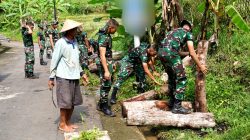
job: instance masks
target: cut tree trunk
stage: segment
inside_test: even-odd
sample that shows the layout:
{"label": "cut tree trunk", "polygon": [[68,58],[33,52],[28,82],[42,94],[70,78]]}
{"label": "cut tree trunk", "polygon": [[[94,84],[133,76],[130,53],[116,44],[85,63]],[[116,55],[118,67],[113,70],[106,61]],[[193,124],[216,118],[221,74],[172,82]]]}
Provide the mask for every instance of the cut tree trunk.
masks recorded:
{"label": "cut tree trunk", "polygon": [[146,100],[153,99],[155,98],[157,94],[163,94],[167,95],[168,91],[168,85],[164,85],[160,88],[162,89],[158,92],[154,91],[156,90],[151,90],[146,92],[133,97],[125,100],[121,102],[129,102],[138,101],[142,101]]}
{"label": "cut tree trunk", "polygon": [[216,123],[215,123],[213,114],[211,113],[203,113],[197,112],[189,114],[183,115],[185,114],[175,114],[171,113],[173,112],[160,110],[156,108],[155,109],[145,110],[132,110],[128,111],[127,118],[127,125],[159,125],[166,126],[185,127],[197,128],[210,127],[214,127]]}
{"label": "cut tree trunk", "polygon": [[[207,112],[207,103],[206,99],[205,82],[205,75],[199,70],[198,71],[196,76],[195,91],[195,111],[198,112]],[[201,65],[206,65],[207,51],[208,51],[209,41],[203,40],[199,42],[198,47],[197,53],[199,61],[200,61]],[[199,69],[198,66],[197,65],[197,69]]]}
{"label": "cut tree trunk", "polygon": [[[169,106],[167,101],[151,100],[149,101],[138,101],[128,102],[124,102],[121,104],[122,108],[122,113],[123,117],[127,117],[128,110],[129,111],[133,111],[133,112],[141,110],[147,110],[158,109],[168,111],[170,110]],[[183,107],[190,110],[192,109],[192,104],[191,102],[183,101],[182,104]]]}

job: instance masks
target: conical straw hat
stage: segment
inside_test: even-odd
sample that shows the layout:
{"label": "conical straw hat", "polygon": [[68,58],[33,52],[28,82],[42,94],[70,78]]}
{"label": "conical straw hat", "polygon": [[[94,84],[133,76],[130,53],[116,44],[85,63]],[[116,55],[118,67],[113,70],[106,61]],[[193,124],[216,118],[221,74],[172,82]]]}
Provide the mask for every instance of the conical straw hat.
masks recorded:
{"label": "conical straw hat", "polygon": [[83,24],[72,20],[67,19],[64,23],[62,28],[61,31],[62,32],[64,32],[72,29],[82,25]]}

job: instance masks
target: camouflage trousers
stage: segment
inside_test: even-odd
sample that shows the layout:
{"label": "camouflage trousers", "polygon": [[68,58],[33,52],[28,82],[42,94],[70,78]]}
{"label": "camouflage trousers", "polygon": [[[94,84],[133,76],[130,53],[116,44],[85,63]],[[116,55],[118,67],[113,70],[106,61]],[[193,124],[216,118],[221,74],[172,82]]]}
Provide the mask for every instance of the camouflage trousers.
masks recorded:
{"label": "camouflage trousers", "polygon": [[25,58],[25,72],[28,72],[33,73],[34,69],[35,57],[34,50],[34,46],[26,46],[25,48],[24,46]]}
{"label": "camouflage trousers", "polygon": [[52,55],[53,50],[52,52],[52,46],[51,46],[49,37],[46,37],[45,42],[46,53],[47,57],[51,57]]}
{"label": "camouflage trousers", "polygon": [[169,84],[170,95],[171,97],[171,95],[175,97],[175,99],[182,100],[184,99],[184,96],[187,83],[187,79],[186,75],[181,58],[178,53],[178,52],[173,50],[169,47],[164,47],[166,48],[159,48],[158,52],[158,56],[166,71],[169,77],[168,86]]}
{"label": "camouflage trousers", "polygon": [[128,62],[127,63],[127,59],[129,58],[125,57],[121,60],[121,65],[118,75],[117,79],[114,85],[115,88],[120,89],[121,86],[124,81],[127,80],[128,77],[134,72],[136,76],[136,81],[139,82],[139,87],[137,88],[145,89],[146,87],[146,83],[145,85],[146,81],[145,74],[142,64],[132,64]]}
{"label": "camouflage trousers", "polygon": [[100,64],[102,63],[97,63],[97,68],[99,68],[100,82],[101,85],[100,90],[100,103],[107,103],[108,101],[108,96],[112,85],[113,79],[113,61],[107,61],[108,68],[111,75],[111,79],[110,80],[106,80],[104,77],[104,69],[102,65]]}
{"label": "camouflage trousers", "polygon": [[83,68],[88,68],[88,49],[83,45],[79,45],[80,55],[80,63]]}
{"label": "camouflage trousers", "polygon": [[43,58],[45,47],[45,41],[41,41],[42,48],[40,48],[39,57],[40,59],[44,59]]}

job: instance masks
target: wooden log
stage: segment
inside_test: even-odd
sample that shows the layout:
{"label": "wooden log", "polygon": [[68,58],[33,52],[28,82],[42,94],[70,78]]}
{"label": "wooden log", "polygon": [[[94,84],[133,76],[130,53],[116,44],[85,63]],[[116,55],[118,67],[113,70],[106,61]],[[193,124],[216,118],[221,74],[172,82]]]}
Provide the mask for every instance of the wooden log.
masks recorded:
{"label": "wooden log", "polygon": [[[151,101],[138,101],[128,102],[124,102],[121,104],[122,108],[122,113],[123,117],[127,117],[127,113],[128,111],[145,110],[158,109],[168,111],[170,110],[169,106],[167,101],[153,100],[149,100]],[[191,102],[183,101],[182,104],[183,107],[187,109],[192,109],[192,104]]]}
{"label": "wooden log", "polygon": [[[207,103],[206,99],[205,84],[205,75],[200,71],[199,70],[198,66],[197,69],[198,72],[196,76],[195,91],[195,111],[200,112],[207,112]],[[213,34],[208,41],[206,40],[202,40],[198,43],[198,47],[197,52],[198,58],[200,62],[202,65],[206,65],[206,61],[208,49],[209,46],[214,43],[218,44],[218,42],[216,34]]]}
{"label": "wooden log", "polygon": [[159,125],[166,126],[185,127],[197,128],[210,127],[214,127],[216,123],[215,123],[213,114],[211,113],[205,113],[197,112],[189,114],[183,115],[185,114],[173,114],[173,113],[169,111],[165,111],[157,109],[152,109],[150,110],[133,110],[128,111],[127,120],[127,125]]}
{"label": "wooden log", "polygon": [[125,100],[122,102],[127,102],[140,101],[152,99],[156,96],[157,92],[155,90],[151,90],[146,92],[133,97]]}
{"label": "wooden log", "polygon": [[190,56],[186,56],[186,57],[182,59],[182,60],[184,67],[191,66],[193,63],[192,58]]}

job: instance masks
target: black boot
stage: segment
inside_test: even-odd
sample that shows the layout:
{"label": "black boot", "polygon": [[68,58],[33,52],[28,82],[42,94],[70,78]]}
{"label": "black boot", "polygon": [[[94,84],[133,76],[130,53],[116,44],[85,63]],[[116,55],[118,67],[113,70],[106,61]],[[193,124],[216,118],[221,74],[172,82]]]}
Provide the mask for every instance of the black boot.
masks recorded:
{"label": "black boot", "polygon": [[27,71],[25,71],[25,78],[28,78],[28,74],[29,75]]}
{"label": "black boot", "polygon": [[111,117],[115,117],[116,116],[112,111],[108,104],[108,102],[104,103],[101,103],[100,106],[102,112],[106,115]]}
{"label": "black boot", "polygon": [[27,78],[32,79],[37,79],[40,78],[36,76],[32,73],[34,72],[28,72]]}
{"label": "black boot", "polygon": [[191,110],[186,109],[182,107],[181,102],[181,100],[176,99],[174,103],[174,105],[172,109],[172,113],[177,114],[190,114],[191,112]]}
{"label": "black boot", "polygon": [[46,65],[48,64],[44,61],[42,60],[44,59],[40,59],[40,65]]}
{"label": "black boot", "polygon": [[111,95],[110,103],[112,104],[116,104],[116,100],[117,100],[116,96],[118,89],[119,88],[114,87]]}
{"label": "black boot", "polygon": [[170,97],[169,95],[170,98],[168,104],[169,108],[172,109],[174,105],[175,99],[174,95],[170,93]]}

